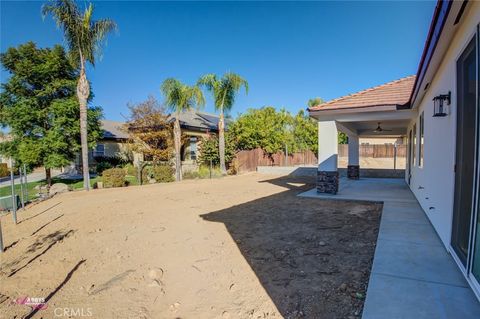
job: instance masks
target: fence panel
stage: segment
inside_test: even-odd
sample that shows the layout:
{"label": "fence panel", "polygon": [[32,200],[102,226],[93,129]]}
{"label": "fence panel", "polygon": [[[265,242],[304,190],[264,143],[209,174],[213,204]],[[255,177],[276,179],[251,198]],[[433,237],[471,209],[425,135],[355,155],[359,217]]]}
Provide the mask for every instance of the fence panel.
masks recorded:
{"label": "fence panel", "polygon": [[284,152],[280,152],[270,155],[266,153],[261,149],[259,148],[253,150],[244,150],[237,153],[236,156],[237,167],[239,172],[243,172],[256,171],[257,166],[285,166],[312,165],[316,165],[318,162],[316,155],[310,151],[300,152],[289,154],[287,159]]}
{"label": "fence panel", "polygon": [[[245,172],[256,171],[257,166],[288,166],[311,165],[317,165],[318,161],[316,154],[310,151],[300,152],[289,154],[286,160],[284,152],[279,152],[271,155],[266,154],[261,148],[250,150],[245,150],[241,151],[236,154],[236,160],[239,172]],[[361,144],[359,148],[360,157],[381,158],[393,158],[395,153],[395,146],[392,144]],[[338,157],[348,157],[348,144],[340,144],[338,147]],[[397,157],[406,157],[406,145],[397,145]]]}
{"label": "fence panel", "polygon": [[[383,158],[393,158],[395,153],[395,146],[392,144],[360,144],[359,147],[359,153],[360,157]],[[339,144],[338,147],[338,157],[348,157],[348,144]],[[397,157],[406,157],[406,145],[397,145]]]}

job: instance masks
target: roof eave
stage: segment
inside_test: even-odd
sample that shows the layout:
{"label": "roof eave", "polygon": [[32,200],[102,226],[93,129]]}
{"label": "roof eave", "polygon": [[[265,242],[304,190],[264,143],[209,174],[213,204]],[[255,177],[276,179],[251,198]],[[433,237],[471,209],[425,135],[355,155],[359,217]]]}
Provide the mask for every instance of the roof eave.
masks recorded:
{"label": "roof eave", "polygon": [[438,0],[434,13],[425,45],[419,65],[417,70],[417,74],[412,91],[410,96],[409,101],[406,105],[408,108],[412,107],[417,96],[421,85],[423,81],[431,60],[436,48],[445,24],[447,20],[453,1]]}

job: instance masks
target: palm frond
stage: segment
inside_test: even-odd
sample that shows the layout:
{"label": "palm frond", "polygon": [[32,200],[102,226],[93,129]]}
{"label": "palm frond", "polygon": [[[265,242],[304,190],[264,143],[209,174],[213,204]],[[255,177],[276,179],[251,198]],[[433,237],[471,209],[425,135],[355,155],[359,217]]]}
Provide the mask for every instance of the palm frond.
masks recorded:
{"label": "palm frond", "polygon": [[111,20],[107,19],[96,21],[92,19],[94,8],[92,4],[88,5],[82,15],[77,5],[74,0],[52,0],[42,7],[42,16],[51,15],[56,22],[57,26],[63,30],[65,40],[70,52],[69,56],[77,66],[87,61],[94,65],[95,63],[95,57],[99,55],[101,50],[101,46],[105,40],[108,33],[117,29],[116,23]]}
{"label": "palm frond", "polygon": [[198,86],[189,86],[182,83],[178,80],[173,78],[167,78],[162,84],[160,89],[165,99],[165,103],[168,108],[175,113],[179,113],[185,111],[189,109],[194,108],[205,105],[205,100],[202,92]]}
{"label": "palm frond", "polygon": [[204,76],[200,77],[201,78],[197,81],[197,85],[205,87],[207,90],[212,92],[215,90],[219,83],[215,74],[205,74]]}

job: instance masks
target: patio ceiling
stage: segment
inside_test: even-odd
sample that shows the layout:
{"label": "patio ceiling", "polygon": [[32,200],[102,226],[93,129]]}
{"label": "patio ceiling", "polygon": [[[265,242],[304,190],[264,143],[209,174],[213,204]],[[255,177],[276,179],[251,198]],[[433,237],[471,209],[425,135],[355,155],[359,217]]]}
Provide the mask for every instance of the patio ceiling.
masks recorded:
{"label": "patio ceiling", "polygon": [[[337,126],[338,130],[350,135],[356,135],[360,137],[401,137],[406,135],[409,122],[409,120],[379,120],[377,121],[367,121],[345,122],[337,122]],[[380,122],[381,132],[376,131],[376,130]]]}

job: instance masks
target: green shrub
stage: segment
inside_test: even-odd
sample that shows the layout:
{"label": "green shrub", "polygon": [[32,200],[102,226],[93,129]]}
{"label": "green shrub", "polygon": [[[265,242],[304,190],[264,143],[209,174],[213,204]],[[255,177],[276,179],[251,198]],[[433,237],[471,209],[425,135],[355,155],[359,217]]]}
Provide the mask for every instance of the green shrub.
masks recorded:
{"label": "green shrub", "polygon": [[159,166],[155,166],[152,168],[152,172],[154,179],[158,182],[173,182],[174,180],[174,170],[171,166],[165,165],[157,165]]}
{"label": "green shrub", "polygon": [[111,168],[103,171],[102,176],[103,187],[105,188],[116,187],[122,187],[126,185],[126,181],[125,177],[126,175],[124,170],[120,168]]}
{"label": "green shrub", "polygon": [[115,167],[111,164],[107,162],[98,162],[96,165],[96,173],[101,175],[103,172],[104,171],[108,169],[114,168]]}
{"label": "green shrub", "polygon": [[5,177],[9,175],[10,173],[8,167],[6,163],[0,163],[0,177]]}
{"label": "green shrub", "polygon": [[[186,179],[197,179],[195,178],[205,179],[210,178],[210,170],[209,166],[200,166],[198,170],[196,171],[185,172],[182,176]],[[220,177],[222,176],[221,171],[219,167],[212,167],[211,173],[211,177],[214,178]]]}
{"label": "green shrub", "polygon": [[199,173],[198,175],[198,171],[188,171],[183,173],[183,178],[186,179],[195,179],[200,178]]}
{"label": "green shrub", "polygon": [[117,167],[122,166],[128,163],[128,160],[118,156],[111,156],[113,157],[107,156],[95,156],[94,159],[97,164],[100,163],[108,163],[113,167]]}
{"label": "green shrub", "polygon": [[[200,166],[199,170],[198,171],[200,178],[210,178],[210,167],[208,166]],[[211,177],[214,178],[221,177],[222,175],[221,171],[219,167],[212,167],[211,172]]]}
{"label": "green shrub", "polygon": [[133,164],[129,163],[128,163],[123,166],[123,167],[127,175],[133,176],[137,176],[138,174],[138,170]]}

